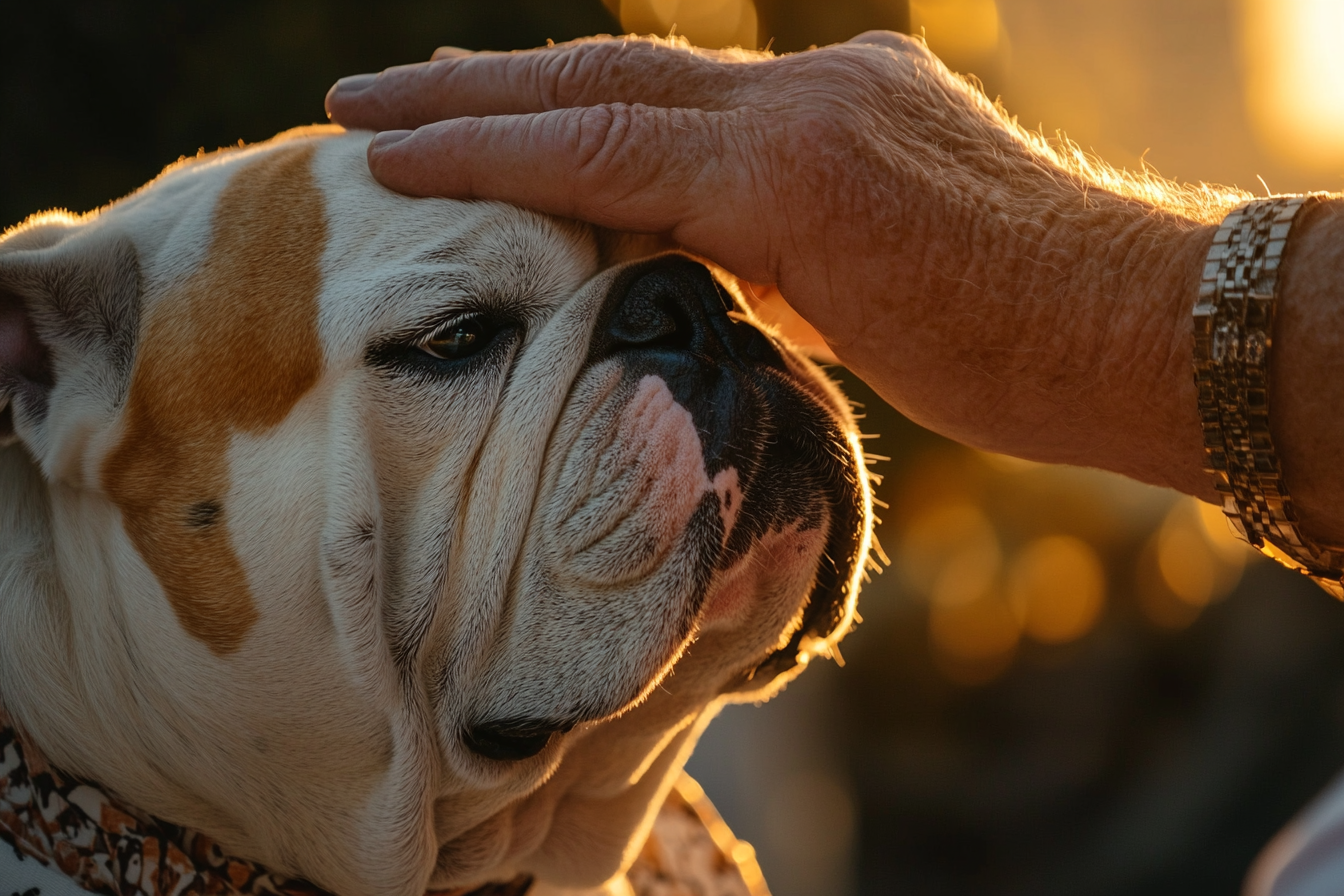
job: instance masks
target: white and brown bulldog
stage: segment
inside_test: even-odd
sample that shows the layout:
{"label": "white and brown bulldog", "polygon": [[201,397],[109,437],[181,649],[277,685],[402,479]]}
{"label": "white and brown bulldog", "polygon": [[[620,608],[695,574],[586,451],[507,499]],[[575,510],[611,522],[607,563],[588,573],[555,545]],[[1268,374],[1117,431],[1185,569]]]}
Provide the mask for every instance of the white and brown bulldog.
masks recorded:
{"label": "white and brown bulldog", "polygon": [[91,216],[38,215],[0,240],[0,547],[0,702],[24,737],[56,767],[155,817],[205,833],[228,853],[341,894],[405,895],[534,875],[537,889],[609,887],[613,893],[702,728],[724,702],[763,699],[849,629],[872,517],[861,449],[844,399],[817,368],[762,331],[702,265],[676,255],[621,261],[612,240],[586,227],[496,204],[407,198],[378,187],[365,167],[367,135],[319,129],[179,163],[139,192]]}

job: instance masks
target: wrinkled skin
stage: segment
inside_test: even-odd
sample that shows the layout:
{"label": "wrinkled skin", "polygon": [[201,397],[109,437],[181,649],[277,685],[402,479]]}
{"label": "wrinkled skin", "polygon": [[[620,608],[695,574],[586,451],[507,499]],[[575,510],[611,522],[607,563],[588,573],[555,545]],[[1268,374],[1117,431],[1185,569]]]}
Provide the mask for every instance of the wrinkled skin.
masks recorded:
{"label": "wrinkled skin", "polygon": [[[773,284],[840,358],[904,413],[938,431],[975,446],[1040,460],[1097,466],[1215,500],[1206,474],[1191,371],[1190,309],[1215,223],[1244,193],[1215,189],[1185,190],[1152,177],[1124,178],[1070,149],[1029,136],[912,38],[876,31],[842,44],[788,56],[705,50],[653,39],[601,38],[508,55],[441,49],[432,62],[344,79],[327,97],[335,121],[375,129],[416,128],[384,135],[369,151],[375,177],[408,194],[498,198],[623,229],[668,233],[682,245],[753,281]],[[1302,518],[1323,541],[1344,543],[1344,478],[1331,454],[1344,432],[1333,409],[1344,401],[1338,333],[1344,332],[1344,311],[1335,300],[1344,277],[1344,211],[1328,202],[1301,219],[1282,281],[1276,340],[1295,349],[1274,356],[1274,438]]]}

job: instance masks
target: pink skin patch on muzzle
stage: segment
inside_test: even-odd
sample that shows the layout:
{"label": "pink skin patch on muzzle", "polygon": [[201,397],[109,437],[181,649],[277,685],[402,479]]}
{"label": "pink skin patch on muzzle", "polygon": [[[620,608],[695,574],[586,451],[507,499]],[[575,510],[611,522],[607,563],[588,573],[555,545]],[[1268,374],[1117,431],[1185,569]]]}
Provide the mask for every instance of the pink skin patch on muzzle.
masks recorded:
{"label": "pink skin patch on muzzle", "polygon": [[[716,494],[723,528],[722,542],[725,546],[738,521],[744,501],[736,467],[726,467],[711,479],[706,472],[702,443],[690,411],[677,402],[662,377],[647,375],[640,380],[634,396],[622,413],[616,436],[618,444],[638,446],[639,462],[650,474],[648,490],[640,503],[646,507],[664,507],[659,526],[680,531],[707,491]],[[734,564],[716,575],[701,623],[737,624],[749,614],[756,599],[785,593],[804,593],[810,583],[818,556],[824,548],[825,528],[802,528],[796,525],[771,532]]]}

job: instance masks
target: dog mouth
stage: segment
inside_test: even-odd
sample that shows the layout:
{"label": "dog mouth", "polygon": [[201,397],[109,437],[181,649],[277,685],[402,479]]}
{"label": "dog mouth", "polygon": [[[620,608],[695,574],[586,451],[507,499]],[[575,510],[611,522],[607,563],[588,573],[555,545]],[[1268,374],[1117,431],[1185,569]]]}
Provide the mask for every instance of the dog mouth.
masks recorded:
{"label": "dog mouth", "polygon": [[771,680],[803,663],[816,653],[828,654],[837,641],[848,631],[854,617],[858,590],[857,572],[866,555],[866,529],[863,488],[854,459],[844,439],[844,434],[833,420],[818,421],[819,426],[830,430],[819,447],[815,442],[804,447],[822,454],[812,459],[811,469],[824,493],[830,497],[828,533],[811,588],[801,608],[799,624],[785,645],[775,650],[759,663],[744,670],[729,691]]}
{"label": "dog mouth", "polygon": [[[701,450],[704,473],[718,499],[718,517],[726,530],[712,567],[717,574],[731,568],[772,534],[787,531],[825,533],[819,564],[788,641],[742,672],[727,690],[759,685],[805,662],[810,654],[825,651],[845,633],[852,619],[857,592],[856,571],[866,552],[867,515],[860,459],[837,401],[814,381],[816,376],[738,313],[734,301],[703,265],[681,256],[665,256],[628,269],[614,285],[590,351],[589,365],[617,355],[626,380],[657,381],[692,419]],[[703,611],[703,598],[693,608]]]}

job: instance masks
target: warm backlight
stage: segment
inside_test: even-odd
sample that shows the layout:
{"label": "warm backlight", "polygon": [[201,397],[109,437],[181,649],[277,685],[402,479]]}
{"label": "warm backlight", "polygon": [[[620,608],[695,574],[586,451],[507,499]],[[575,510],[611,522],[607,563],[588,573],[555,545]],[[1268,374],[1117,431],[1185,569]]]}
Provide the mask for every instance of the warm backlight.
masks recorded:
{"label": "warm backlight", "polygon": [[1208,604],[1228,594],[1241,579],[1246,562],[1252,555],[1249,548],[1232,535],[1219,509],[1192,499],[1184,499],[1174,504],[1140,558],[1138,576],[1140,606],[1151,621],[1165,628],[1180,628],[1192,622]]}
{"label": "warm backlight", "polygon": [[756,10],[752,0],[619,0],[619,16],[622,27],[628,32],[664,36],[674,32],[699,47],[718,48],[734,46],[756,49],[758,37],[758,22]]}
{"label": "warm backlight", "polygon": [[916,34],[923,33],[931,48],[941,56],[958,58],[983,56],[993,53],[1000,43],[1001,25],[995,0],[911,0],[910,9],[912,28]]}
{"label": "warm backlight", "polygon": [[1014,559],[1008,571],[1008,598],[1027,635],[1040,642],[1056,644],[1075,640],[1090,631],[1097,619],[1105,599],[1105,573],[1097,552],[1087,543],[1073,536],[1057,535],[1037,539],[1025,547]]}
{"label": "warm backlight", "polygon": [[1245,0],[1243,37],[1247,109],[1256,134],[1266,150],[1288,162],[1314,170],[1344,173],[1344,4],[1338,0]]}

